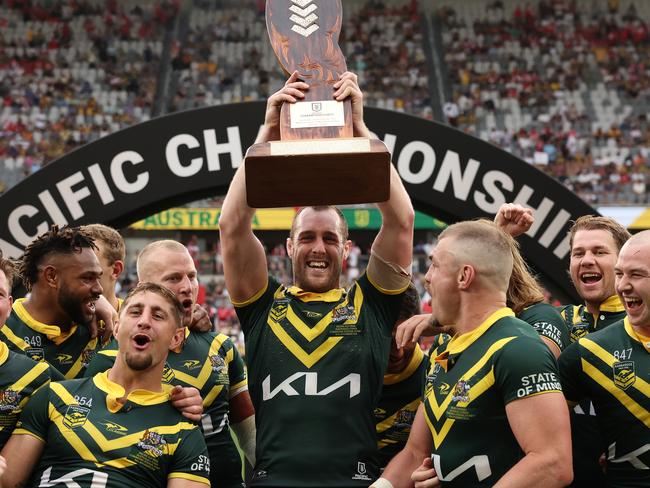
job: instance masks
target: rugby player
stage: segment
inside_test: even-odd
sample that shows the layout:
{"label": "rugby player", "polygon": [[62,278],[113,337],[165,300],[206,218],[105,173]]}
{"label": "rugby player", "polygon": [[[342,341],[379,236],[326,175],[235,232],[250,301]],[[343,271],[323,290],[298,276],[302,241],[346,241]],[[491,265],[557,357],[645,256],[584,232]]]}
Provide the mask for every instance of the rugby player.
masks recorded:
{"label": "rugby player", "polygon": [[562,382],[566,398],[573,404],[588,397],[593,403],[598,425],[605,442],[606,468],[606,486],[618,488],[650,486],[650,231],[644,231],[631,237],[621,248],[615,268],[615,287],[627,313],[627,317],[603,329],[580,338],[561,355],[559,363]]}
{"label": "rugby player", "polygon": [[[90,224],[81,227],[93,240],[96,247],[95,251],[103,271],[101,279],[103,294],[115,309],[118,312],[122,300],[116,296],[115,289],[117,281],[124,269],[125,253],[125,244],[123,238],[117,230],[102,224]],[[184,317],[184,322],[192,331],[205,332],[212,330],[212,323],[206,310],[197,303],[193,304],[192,315]]]}
{"label": "rugby player", "polygon": [[[630,236],[629,232],[615,220],[607,217],[589,215],[578,218],[570,229],[570,276],[577,291],[584,303],[580,305],[568,305],[560,308],[561,313],[566,322],[570,332],[570,341],[574,342],[590,333],[604,328],[625,318],[625,309],[616,293],[614,268],[620,249]],[[590,400],[584,400],[571,411],[574,470],[573,488],[590,488],[594,486],[604,486],[605,479],[600,460],[606,449],[597,424],[594,418],[595,412]]]}
{"label": "rugby player", "polygon": [[391,462],[373,488],[408,487],[415,481],[426,483],[419,486],[481,487],[486,486],[537,487],[565,487],[572,479],[569,416],[561,389],[554,357],[529,325],[515,317],[513,311],[506,307],[506,294],[513,265],[511,238],[490,222],[475,221],[455,224],[443,231],[431,256],[431,264],[426,279],[436,320],[443,325],[454,325],[456,335],[433,346],[430,362],[435,365],[427,377],[423,403],[419,408],[406,446]]}
{"label": "rugby player", "polygon": [[[255,429],[254,412],[248,390],[243,361],[229,336],[212,332],[198,333],[185,327],[186,338],[183,344],[169,353],[163,375],[163,381],[170,384],[198,388],[203,399],[204,412],[200,424],[207,444],[211,462],[211,484],[226,488],[241,488],[243,481],[240,455],[231,437],[230,426],[235,431],[241,446],[250,462],[254,464]],[[139,281],[156,283],[170,289],[182,303],[184,314],[184,324],[189,323],[194,313],[198,291],[197,271],[193,260],[185,246],[173,240],[153,241],[142,249],[138,257],[137,266]],[[118,351],[118,343],[114,340],[98,353],[89,366],[85,376],[92,376],[110,368]]]}
{"label": "rugby player", "polygon": [[52,367],[53,379],[73,378],[81,376],[100,342],[91,332],[90,325],[95,319],[96,304],[103,291],[100,281],[102,269],[95,255],[92,239],[78,228],[52,226],[50,230],[41,235],[28,245],[22,258],[19,271],[26,289],[31,292],[29,297],[15,300],[12,313],[0,331],[0,339],[12,350],[20,352],[37,361],[47,361]]}
{"label": "rugby player", "polygon": [[[255,210],[247,205],[244,162],[235,174],[222,208],[220,227],[226,285],[239,317],[245,336],[250,389],[257,420],[256,464],[251,482],[252,487],[366,487],[378,475],[376,434],[373,410],[378,400],[389,354],[392,328],[398,316],[403,293],[411,280],[407,270],[411,264],[414,212],[408,196],[395,169],[391,167],[390,200],[378,204],[382,217],[382,226],[374,241],[367,271],[347,290],[338,287],[341,270],[350,248],[345,218],[336,207],[306,207],[297,212],[286,246],[293,268],[293,286],[285,287],[268,274],[265,250],[250,228]],[[299,80],[295,71],[282,89],[269,98],[264,123],[256,142],[279,139],[279,115],[282,104],[301,100],[309,86]],[[333,86],[333,99],[351,98],[355,136],[371,137],[363,119],[363,99],[355,74],[345,73]]]}
{"label": "rugby player", "polygon": [[89,224],[81,227],[82,231],[92,238],[95,245],[95,252],[103,272],[101,273],[100,281],[103,291],[103,295],[118,313],[122,300],[117,297],[115,289],[118,280],[124,270],[124,264],[126,257],[125,244],[123,239],[117,230],[102,224]]}
{"label": "rugby player", "polygon": [[[18,419],[20,412],[33,393],[48,382],[50,378],[49,365],[45,362],[36,362],[23,355],[10,351],[4,342],[0,342],[0,450],[4,446],[11,434]],[[0,255],[0,323],[4,323],[11,312],[12,302],[11,293],[15,269],[12,263]]]}
{"label": "rugby player", "polygon": [[[544,295],[540,285],[530,271],[520,252],[518,243],[513,239],[508,239],[513,258],[513,267],[507,293],[506,303],[513,311],[518,318],[530,324],[538,333],[540,337],[547,345],[556,358],[569,345],[568,330],[563,318],[554,307],[544,302]],[[421,335],[429,335],[442,334],[452,332],[434,323],[432,314],[424,314],[414,316],[399,325],[396,332],[396,339],[403,347],[418,340]],[[522,206],[513,204],[503,204],[495,216],[495,224],[500,228],[513,237],[520,235],[529,229],[533,222],[530,210]]]}
{"label": "rugby player", "polygon": [[[394,336],[391,341],[391,345],[389,358],[380,398],[375,411],[375,415],[379,461],[380,469],[384,468],[392,458],[396,454],[403,448],[410,432],[411,426],[421,400],[421,395],[428,365],[428,358],[416,342],[410,342],[404,347],[398,347]],[[411,283],[405,293],[396,326],[420,312],[420,299],[416,287]]]}
{"label": "rugby player", "polygon": [[52,383],[38,391],[28,403],[14,432],[2,452],[8,464],[2,479],[3,486],[21,486],[29,480],[36,486],[52,486],[64,483],[69,486],[180,487],[195,488],[209,484],[209,461],[203,437],[195,424],[186,421],[169,401],[171,387],[162,384],[162,375],[168,351],[181,345],[185,336],[182,324],[182,308],[173,293],[161,286],[142,282],[125,298],[115,330],[120,346],[115,363],[110,370],[93,377]]}

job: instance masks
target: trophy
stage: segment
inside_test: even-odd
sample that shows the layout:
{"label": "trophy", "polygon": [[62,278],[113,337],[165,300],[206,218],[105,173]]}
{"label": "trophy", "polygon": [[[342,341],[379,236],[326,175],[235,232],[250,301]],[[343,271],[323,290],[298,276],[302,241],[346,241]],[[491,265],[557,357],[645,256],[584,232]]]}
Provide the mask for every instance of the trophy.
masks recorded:
{"label": "trophy", "polygon": [[281,140],[252,145],[245,155],[247,201],[249,206],[256,208],[381,202],[389,199],[390,167],[390,152],[381,140],[353,137],[351,100],[340,102],[333,98],[333,85],[347,69],[345,60],[338,43],[342,22],[342,0],[266,0],[266,21],[271,44],[286,75],[298,70],[300,79],[310,86],[303,101],[282,104],[280,119]]}

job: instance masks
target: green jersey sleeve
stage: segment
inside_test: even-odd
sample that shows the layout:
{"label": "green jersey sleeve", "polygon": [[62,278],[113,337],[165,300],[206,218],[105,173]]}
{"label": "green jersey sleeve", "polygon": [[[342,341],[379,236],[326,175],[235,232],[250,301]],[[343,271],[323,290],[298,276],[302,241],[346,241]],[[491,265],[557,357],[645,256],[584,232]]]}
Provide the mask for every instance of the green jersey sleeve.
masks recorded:
{"label": "green jersey sleeve", "polygon": [[184,434],[174,454],[172,465],[169,473],[168,478],[180,478],[198,482],[210,485],[210,462],[208,453],[203,434],[197,427],[189,430]]}
{"label": "green jersey sleeve", "polygon": [[494,372],[495,381],[501,392],[505,405],[515,400],[533,396],[539,394],[562,391],[557,365],[554,357],[546,345],[539,338],[522,336],[512,339],[501,349],[495,361]]}
{"label": "green jersey sleeve", "polygon": [[546,303],[538,303],[524,309],[517,317],[530,324],[537,332],[540,336],[548,339],[555,343],[562,352],[569,345],[569,330],[564,319],[556,308]]}
{"label": "green jersey sleeve", "polygon": [[248,334],[255,326],[261,323],[261,318],[267,316],[274,299],[274,295],[280,285],[273,277],[269,276],[266,287],[245,302],[233,302],[238,317],[244,334]]}
{"label": "green jersey sleeve", "polygon": [[24,409],[14,431],[14,434],[28,434],[38,438],[44,442],[46,442],[50,422],[48,411],[50,392],[50,385],[39,389],[31,398]]}
{"label": "green jersey sleeve", "polygon": [[109,369],[113,366],[117,354],[118,346],[117,341],[114,339],[103,348],[95,354],[86,369],[83,377],[92,377]]}
{"label": "green jersey sleeve", "polygon": [[233,355],[232,361],[229,362],[228,371],[231,390],[240,388],[247,384],[247,380],[244,362],[237,348],[232,341],[228,338],[227,342],[232,351]]}
{"label": "green jersey sleeve", "polygon": [[564,393],[567,400],[574,402],[580,401],[586,396],[581,379],[582,377],[582,372],[580,350],[580,346],[577,341],[568,347],[560,356],[558,360],[560,377]]}

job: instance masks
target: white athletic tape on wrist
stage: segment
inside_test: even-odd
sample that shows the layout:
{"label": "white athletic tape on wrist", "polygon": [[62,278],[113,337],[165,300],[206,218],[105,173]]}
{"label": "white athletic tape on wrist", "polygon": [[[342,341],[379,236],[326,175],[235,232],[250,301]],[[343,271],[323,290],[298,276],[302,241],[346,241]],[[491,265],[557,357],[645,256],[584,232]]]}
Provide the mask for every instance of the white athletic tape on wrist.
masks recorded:
{"label": "white athletic tape on wrist", "polygon": [[394,488],[394,487],[390,481],[384,478],[379,478],[368,488]]}

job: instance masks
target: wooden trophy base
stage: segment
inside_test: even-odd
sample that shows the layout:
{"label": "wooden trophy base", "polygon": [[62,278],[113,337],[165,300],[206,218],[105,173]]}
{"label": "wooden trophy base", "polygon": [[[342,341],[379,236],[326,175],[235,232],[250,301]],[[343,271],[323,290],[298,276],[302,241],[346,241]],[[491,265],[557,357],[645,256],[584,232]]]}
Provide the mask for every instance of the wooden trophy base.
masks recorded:
{"label": "wooden trophy base", "polygon": [[384,143],[378,139],[355,138],[318,139],[283,141],[255,144],[248,149],[245,160],[247,202],[250,207],[257,208],[355,204],[387,201],[390,195],[390,154]]}

